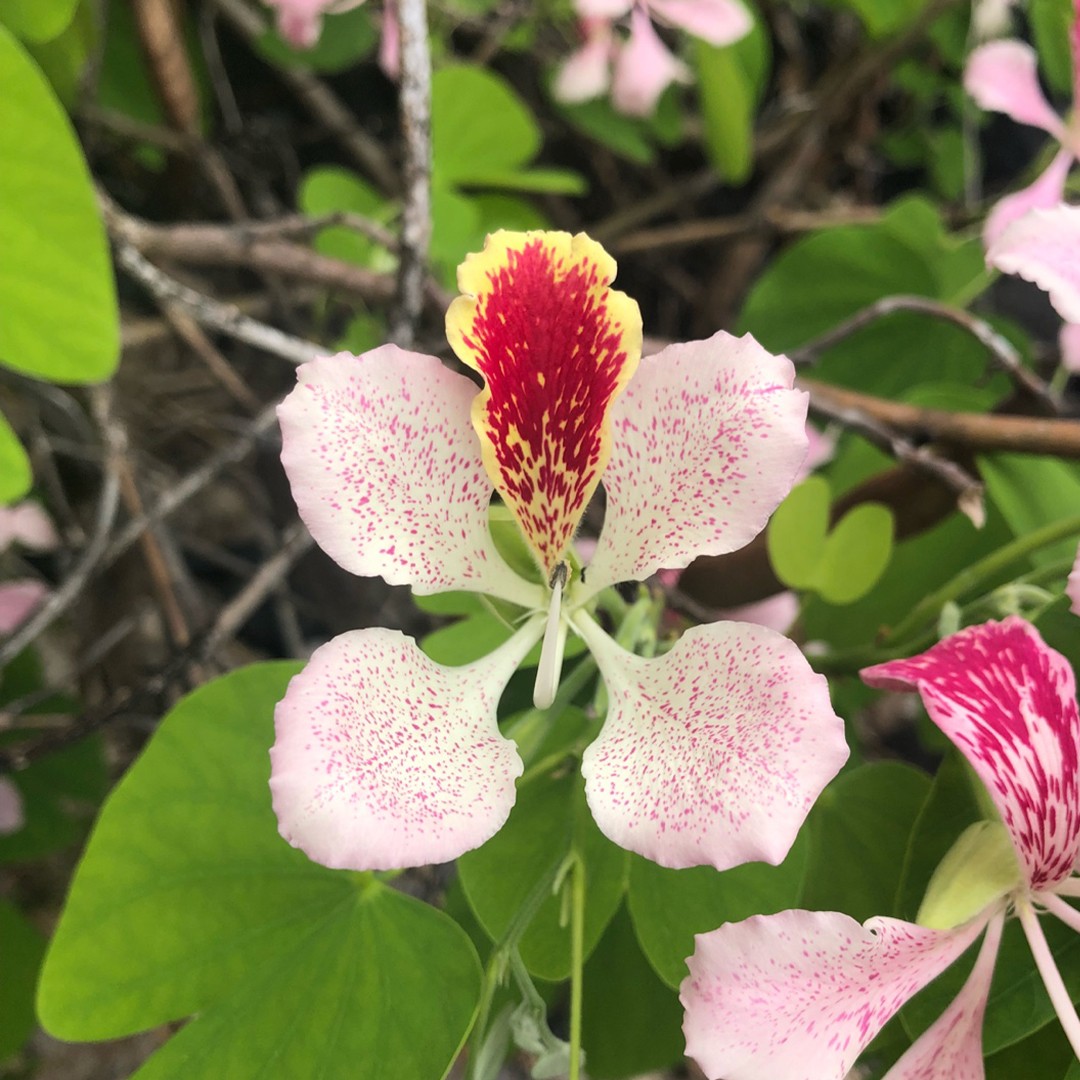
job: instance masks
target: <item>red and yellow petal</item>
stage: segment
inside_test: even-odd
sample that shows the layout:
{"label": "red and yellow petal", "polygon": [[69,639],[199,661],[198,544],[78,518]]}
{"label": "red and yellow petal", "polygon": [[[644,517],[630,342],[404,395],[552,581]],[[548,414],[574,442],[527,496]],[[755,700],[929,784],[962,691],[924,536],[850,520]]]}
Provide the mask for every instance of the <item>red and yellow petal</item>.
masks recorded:
{"label": "red and yellow petal", "polygon": [[616,273],[615,262],[601,246],[583,234],[500,231],[489,236],[483,252],[469,255],[457,273],[462,294],[450,305],[446,320],[448,340],[460,359],[483,375],[485,387],[473,403],[473,419],[490,479],[516,518],[544,573],[549,576],[562,559],[611,453],[610,407],[636,370],[641,351],[642,325],[638,305],[625,294],[608,288]]}

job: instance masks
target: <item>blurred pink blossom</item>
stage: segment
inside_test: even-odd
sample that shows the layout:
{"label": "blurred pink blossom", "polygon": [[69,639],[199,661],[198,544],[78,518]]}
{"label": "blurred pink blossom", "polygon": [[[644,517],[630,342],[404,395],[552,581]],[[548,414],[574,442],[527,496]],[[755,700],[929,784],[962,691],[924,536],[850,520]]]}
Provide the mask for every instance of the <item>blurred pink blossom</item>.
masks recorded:
{"label": "blurred pink blossom", "polygon": [[51,520],[39,504],[32,501],[26,501],[14,506],[0,506],[0,552],[15,543],[35,551],[45,552],[54,550],[59,544],[59,539]]}
{"label": "blurred pink blossom", "polygon": [[27,579],[0,584],[0,635],[10,634],[24,622],[43,600],[48,591],[45,585],[37,580]]}
{"label": "blurred pink blossom", "polygon": [[340,13],[360,5],[365,0],[265,0],[266,4],[277,11],[277,28],[281,37],[295,49],[309,49],[315,46],[321,36],[324,15]]}
{"label": "blurred pink blossom", "polygon": [[1066,589],[1066,594],[1070,601],[1070,609],[1075,615],[1080,615],[1080,550],[1078,550],[1076,559],[1071,573],[1068,578]]}
{"label": "blurred pink blossom", "polygon": [[0,836],[10,835],[22,829],[25,823],[24,807],[21,793],[11,780],[6,777],[0,777]]}
{"label": "blurred pink blossom", "polygon": [[[690,81],[690,70],[667,49],[653,26],[653,19],[703,39],[716,47],[730,44],[745,36],[754,25],[746,8],[736,0],[576,0],[584,44],[570,56],[557,73],[553,89],[559,101],[578,102],[602,95],[611,86],[614,108],[628,115],[645,116],[651,114],[664,90],[672,83]],[[629,15],[629,35],[623,43],[617,41],[614,32],[614,21]]]}

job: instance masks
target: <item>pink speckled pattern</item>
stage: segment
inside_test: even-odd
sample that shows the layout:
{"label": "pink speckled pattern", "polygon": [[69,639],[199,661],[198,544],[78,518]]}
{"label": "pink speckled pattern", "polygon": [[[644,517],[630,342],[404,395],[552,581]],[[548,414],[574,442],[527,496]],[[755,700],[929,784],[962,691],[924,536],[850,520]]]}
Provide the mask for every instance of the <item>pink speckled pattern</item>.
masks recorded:
{"label": "pink speckled pattern", "polygon": [[1065,134],[1061,119],[1045,98],[1039,83],[1037,54],[1029,45],[1015,40],[999,40],[982,45],[971,53],[964,71],[964,88],[982,109],[1004,113],[1020,123],[1039,127],[1061,140]]}
{"label": "pink speckled pattern", "polygon": [[936,931],[891,918],[875,917],[861,925],[844,914],[791,910],[768,916],[757,916],[696,936],[695,953],[688,959],[689,975],[680,988],[687,1052],[712,1080],[843,1080],[866,1045],[905,1002],[958,958],[975,939],[987,921],[983,916],[954,930]]}
{"label": "pink speckled pattern", "polygon": [[1005,918],[1004,911],[1000,909],[990,921],[975,965],[959,994],[936,1022],[921,1035],[888,1072],[882,1080],[984,1080],[985,1072],[982,1044],[983,1021]]}
{"label": "pink speckled pattern", "polygon": [[1069,322],[1080,322],[1080,207],[1063,206],[1032,211],[1008,227],[987,252],[987,262],[1005,273],[1016,274],[1033,283],[1048,293],[1051,302],[1063,319]]}
{"label": "pink speckled pattern", "polygon": [[505,822],[515,800],[515,781],[524,768],[514,743],[500,735],[495,711],[505,683],[543,631],[542,618],[529,623],[500,648],[470,666],[446,668],[427,658],[410,638],[386,629],[358,630],[339,636],[317,650],[304,670],[293,678],[275,713],[276,741],[271,753],[271,792],[281,835],[315,861],[333,868],[381,870],[449,861],[487,841]]}
{"label": "pink speckled pattern", "polygon": [[932,720],[956,744],[986,786],[1012,839],[1032,890],[1051,889],[1069,875],[1080,854],[1080,732],[1073,671],[1063,656],[1046,646],[1037,631],[1023,619],[1014,617],[964,629],[919,656],[866,668],[861,675],[869,685],[889,689],[917,689]]}
{"label": "pink speckled pattern", "polygon": [[1052,160],[1050,164],[1031,185],[999,200],[987,217],[983,231],[983,241],[988,253],[1010,226],[1035,210],[1054,208],[1063,200],[1067,177],[1075,158],[1069,150],[1061,150]]}
{"label": "pink speckled pattern", "polygon": [[618,580],[642,580],[659,570],[684,568],[698,556],[723,554],[743,547],[763,529],[771,513],[788,493],[807,454],[806,418],[808,395],[792,389],[795,371],[787,358],[770,355],[749,335],[739,338],[720,332],[708,340],[675,345],[641,361],[637,373],[613,409],[613,449],[602,481],[607,497],[606,516],[598,547],[587,570],[586,584],[589,595]]}
{"label": "pink speckled pattern", "polygon": [[585,751],[582,766],[588,802],[599,828],[615,843],[670,868],[711,865],[721,870],[749,861],[782,862],[813,802],[848,757],[842,722],[832,711],[826,678],[813,672],[795,643],[764,627],[733,622],[692,627],[663,658],[643,659],[621,649],[595,626],[579,618],[577,622],[596,659],[609,693],[609,712],[600,735]]}
{"label": "pink speckled pattern", "polygon": [[6,582],[0,585],[0,635],[10,634],[22,624],[35,610],[44,599],[48,592],[46,586],[37,580],[28,579]]}
{"label": "pink speckled pattern", "polygon": [[490,593],[529,607],[540,605],[540,589],[516,576],[495,550],[487,523],[492,489],[469,412],[478,388],[468,379],[447,369],[437,358],[406,352],[390,344],[357,357],[344,353],[311,361],[299,369],[297,386],[278,409],[283,439],[282,459],[299,512],[320,547],[344,568],[358,575],[381,576],[391,584],[408,584],[419,594],[461,589]]}

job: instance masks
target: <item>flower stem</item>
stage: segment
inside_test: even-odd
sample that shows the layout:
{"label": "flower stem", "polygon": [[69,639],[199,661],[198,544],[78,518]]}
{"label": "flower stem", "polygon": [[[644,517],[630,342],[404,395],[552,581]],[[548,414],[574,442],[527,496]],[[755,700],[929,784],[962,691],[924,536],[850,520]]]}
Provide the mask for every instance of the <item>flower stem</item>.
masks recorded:
{"label": "flower stem", "polygon": [[585,880],[585,867],[580,857],[576,857],[571,872],[571,963],[570,1042],[569,1080],[579,1080],[581,1056],[582,1002],[584,951]]}
{"label": "flower stem", "polygon": [[1052,956],[1037,916],[1029,900],[1025,898],[1016,901],[1016,911],[1026,936],[1038,969],[1060,1022],[1075,1054],[1080,1058],[1080,1020]]}
{"label": "flower stem", "polygon": [[1015,539],[968,567],[937,590],[927,596],[911,610],[908,616],[895,626],[889,636],[889,641],[902,641],[919,630],[927,623],[935,619],[942,606],[949,601],[958,599],[981,585],[1020,559],[1051,544],[1080,532],[1080,516],[1072,516]]}

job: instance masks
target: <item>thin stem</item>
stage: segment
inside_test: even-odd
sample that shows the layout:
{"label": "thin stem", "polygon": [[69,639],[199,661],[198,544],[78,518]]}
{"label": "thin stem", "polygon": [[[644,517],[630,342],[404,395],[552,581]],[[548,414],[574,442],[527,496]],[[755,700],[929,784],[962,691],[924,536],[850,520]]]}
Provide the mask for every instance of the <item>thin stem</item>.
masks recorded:
{"label": "thin stem", "polygon": [[1027,898],[1016,902],[1016,911],[1026,936],[1038,969],[1059,1020],[1076,1056],[1080,1059],[1080,1021],[1051,953],[1035,911]]}
{"label": "thin stem", "polygon": [[571,960],[570,1047],[569,1080],[579,1080],[581,1056],[583,969],[584,957],[585,875],[584,862],[577,856],[571,872],[572,907],[571,916]]}
{"label": "thin stem", "polygon": [[1080,532],[1080,516],[1072,516],[1018,538],[968,567],[940,588],[926,597],[912,609],[908,616],[895,626],[889,636],[889,641],[902,641],[917,631],[926,623],[933,620],[944,604],[969,592],[1022,558],[1051,544]]}

